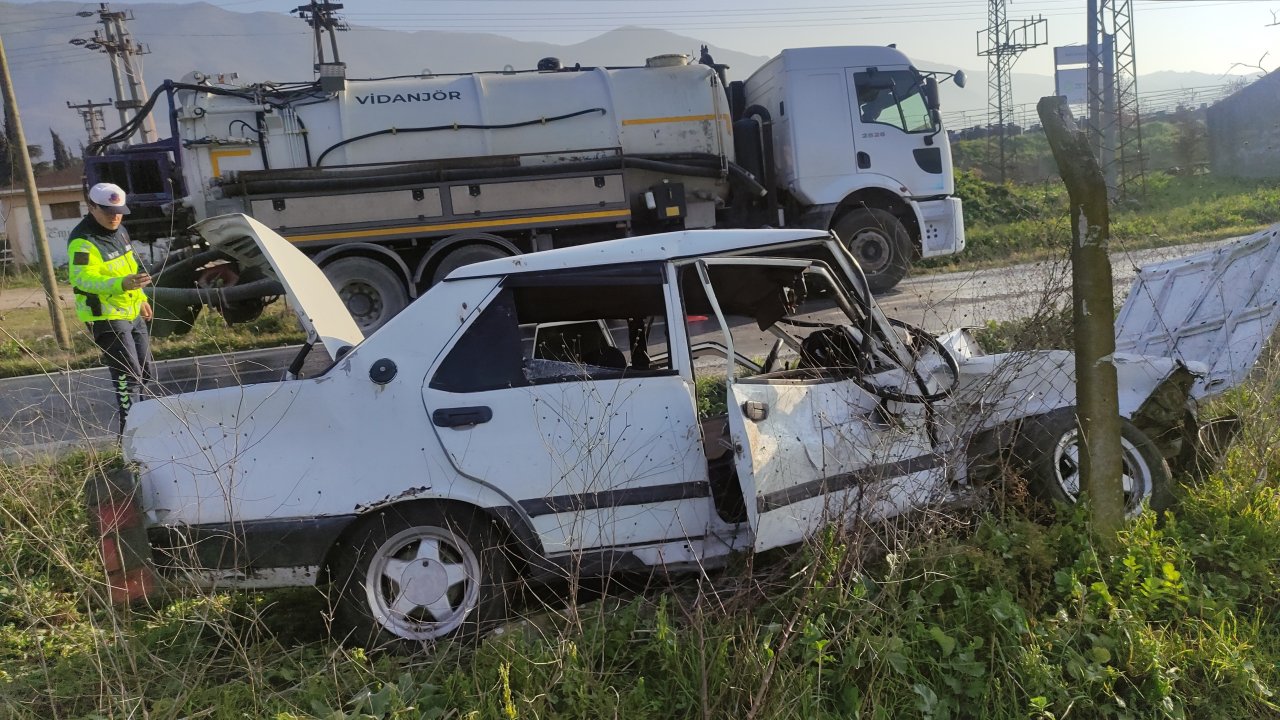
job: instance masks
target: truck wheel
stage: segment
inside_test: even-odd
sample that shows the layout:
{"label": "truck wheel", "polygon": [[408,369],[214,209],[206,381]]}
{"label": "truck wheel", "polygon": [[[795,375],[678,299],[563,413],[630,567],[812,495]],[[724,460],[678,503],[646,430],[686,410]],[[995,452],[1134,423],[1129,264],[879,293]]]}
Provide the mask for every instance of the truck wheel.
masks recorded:
{"label": "truck wheel", "polygon": [[452,513],[438,506],[410,505],[388,508],[367,518],[338,552],[330,570],[338,600],[334,619],[337,636],[367,647],[389,646],[408,651],[420,650],[425,643],[449,637],[474,634],[486,626],[506,618],[507,590],[515,575],[492,520],[478,512]]}
{"label": "truck wheel", "polygon": [[895,286],[905,275],[909,267],[912,249],[910,237],[902,223],[890,212],[876,208],[863,208],[845,213],[834,224],[832,228],[838,237],[848,248],[863,270],[873,293],[885,292]]}
{"label": "truck wheel", "polygon": [[365,257],[345,257],[334,261],[324,266],[323,270],[363,333],[368,333],[378,328],[408,305],[408,295],[403,281],[394,271],[376,260]]}
{"label": "truck wheel", "polygon": [[432,277],[432,284],[439,283],[453,271],[463,266],[494,259],[509,257],[508,253],[494,246],[482,244],[472,244],[459,247],[447,253],[436,268]]}
{"label": "truck wheel", "polygon": [[[1015,449],[1016,456],[1026,465],[1030,489],[1044,500],[1071,503],[1076,501],[1080,491],[1081,475],[1081,438],[1074,407],[1070,406],[1027,421]],[[1146,501],[1154,509],[1166,509],[1171,503],[1171,474],[1167,464],[1153,441],[1127,419],[1121,417],[1122,476],[1126,517],[1137,515]]]}

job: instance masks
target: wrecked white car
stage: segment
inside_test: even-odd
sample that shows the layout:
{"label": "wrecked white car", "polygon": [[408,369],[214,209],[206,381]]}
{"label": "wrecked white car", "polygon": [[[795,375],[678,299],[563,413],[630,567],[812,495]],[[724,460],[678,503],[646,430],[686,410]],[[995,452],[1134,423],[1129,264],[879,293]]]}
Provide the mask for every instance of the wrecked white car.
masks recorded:
{"label": "wrecked white car", "polygon": [[[336,630],[364,642],[421,642],[465,631],[503,616],[507,584],[516,578],[714,565],[732,552],[798,543],[825,522],[851,516],[885,517],[950,498],[1004,451],[1015,450],[1031,466],[1034,486],[1049,497],[1072,499],[1078,487],[1072,358],[1066,351],[982,356],[957,333],[943,341],[880,314],[852,258],[833,239],[805,230],[692,231],[625,239],[461,267],[366,339],[318,268],[274,232],[244,215],[208,219],[196,227],[212,247],[280,279],[313,344],[322,345],[334,363],[314,376],[150,399],[133,407],[124,436],[125,457],[137,471],[135,500],[146,537],[146,568],[221,586],[262,587],[328,584],[337,600]],[[1133,512],[1160,494],[1192,414],[1188,392],[1196,375],[1178,360],[1117,355],[1124,429],[1126,501]]]}

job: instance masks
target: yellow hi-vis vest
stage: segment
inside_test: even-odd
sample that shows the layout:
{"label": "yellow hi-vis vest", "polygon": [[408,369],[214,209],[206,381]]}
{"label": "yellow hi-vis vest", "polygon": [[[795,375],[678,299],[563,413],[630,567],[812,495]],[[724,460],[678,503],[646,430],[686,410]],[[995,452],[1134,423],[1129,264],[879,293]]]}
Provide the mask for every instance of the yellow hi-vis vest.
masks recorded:
{"label": "yellow hi-vis vest", "polygon": [[140,271],[127,231],[122,227],[113,232],[107,231],[90,218],[86,217],[72,232],[68,241],[69,279],[75,293],[77,314],[80,321],[89,322],[97,320],[134,320],[140,315],[142,305],[148,300],[142,289],[128,290],[123,289],[123,279]]}

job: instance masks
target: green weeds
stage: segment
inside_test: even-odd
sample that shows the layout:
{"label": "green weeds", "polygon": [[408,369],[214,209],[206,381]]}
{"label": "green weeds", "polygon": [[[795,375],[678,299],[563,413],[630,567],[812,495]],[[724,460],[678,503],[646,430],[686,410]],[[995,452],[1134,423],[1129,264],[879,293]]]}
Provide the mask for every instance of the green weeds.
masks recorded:
{"label": "green weeds", "polygon": [[[1227,718],[1276,716],[1280,670],[1280,494],[1275,423],[1250,425],[1216,471],[1185,490],[1176,511],[1132,520],[1109,555],[1092,541],[1084,509],[1063,509],[1054,523],[1039,522],[1010,505],[938,515],[922,513],[890,523],[834,525],[801,548],[741,560],[725,571],[653,583],[640,593],[605,584],[580,604],[527,601],[523,616],[474,645],[443,643],[424,656],[404,657],[344,648],[326,639],[327,600],[315,590],[234,594],[173,588],[149,607],[126,610],[110,607],[79,494],[85,476],[112,458],[81,455],[60,462],[0,468],[0,716],[19,718],[501,718],[850,718]],[[1225,402],[1237,411],[1275,411],[1272,397],[1240,391]]]}

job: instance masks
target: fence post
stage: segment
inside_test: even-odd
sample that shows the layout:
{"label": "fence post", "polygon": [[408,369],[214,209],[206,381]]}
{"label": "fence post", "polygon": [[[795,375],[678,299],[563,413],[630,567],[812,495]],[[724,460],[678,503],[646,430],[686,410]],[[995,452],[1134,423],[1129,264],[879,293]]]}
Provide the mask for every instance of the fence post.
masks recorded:
{"label": "fence post", "polygon": [[1072,245],[1071,251],[1077,411],[1080,428],[1081,494],[1088,495],[1095,529],[1101,538],[1112,538],[1124,521],[1125,507],[1122,483],[1122,450],[1116,369],[1112,358],[1115,348],[1113,281],[1109,255],[1109,210],[1106,183],[1086,133],[1078,129],[1064,97],[1043,97],[1036,107],[1060,174],[1068,190],[1071,205]]}

